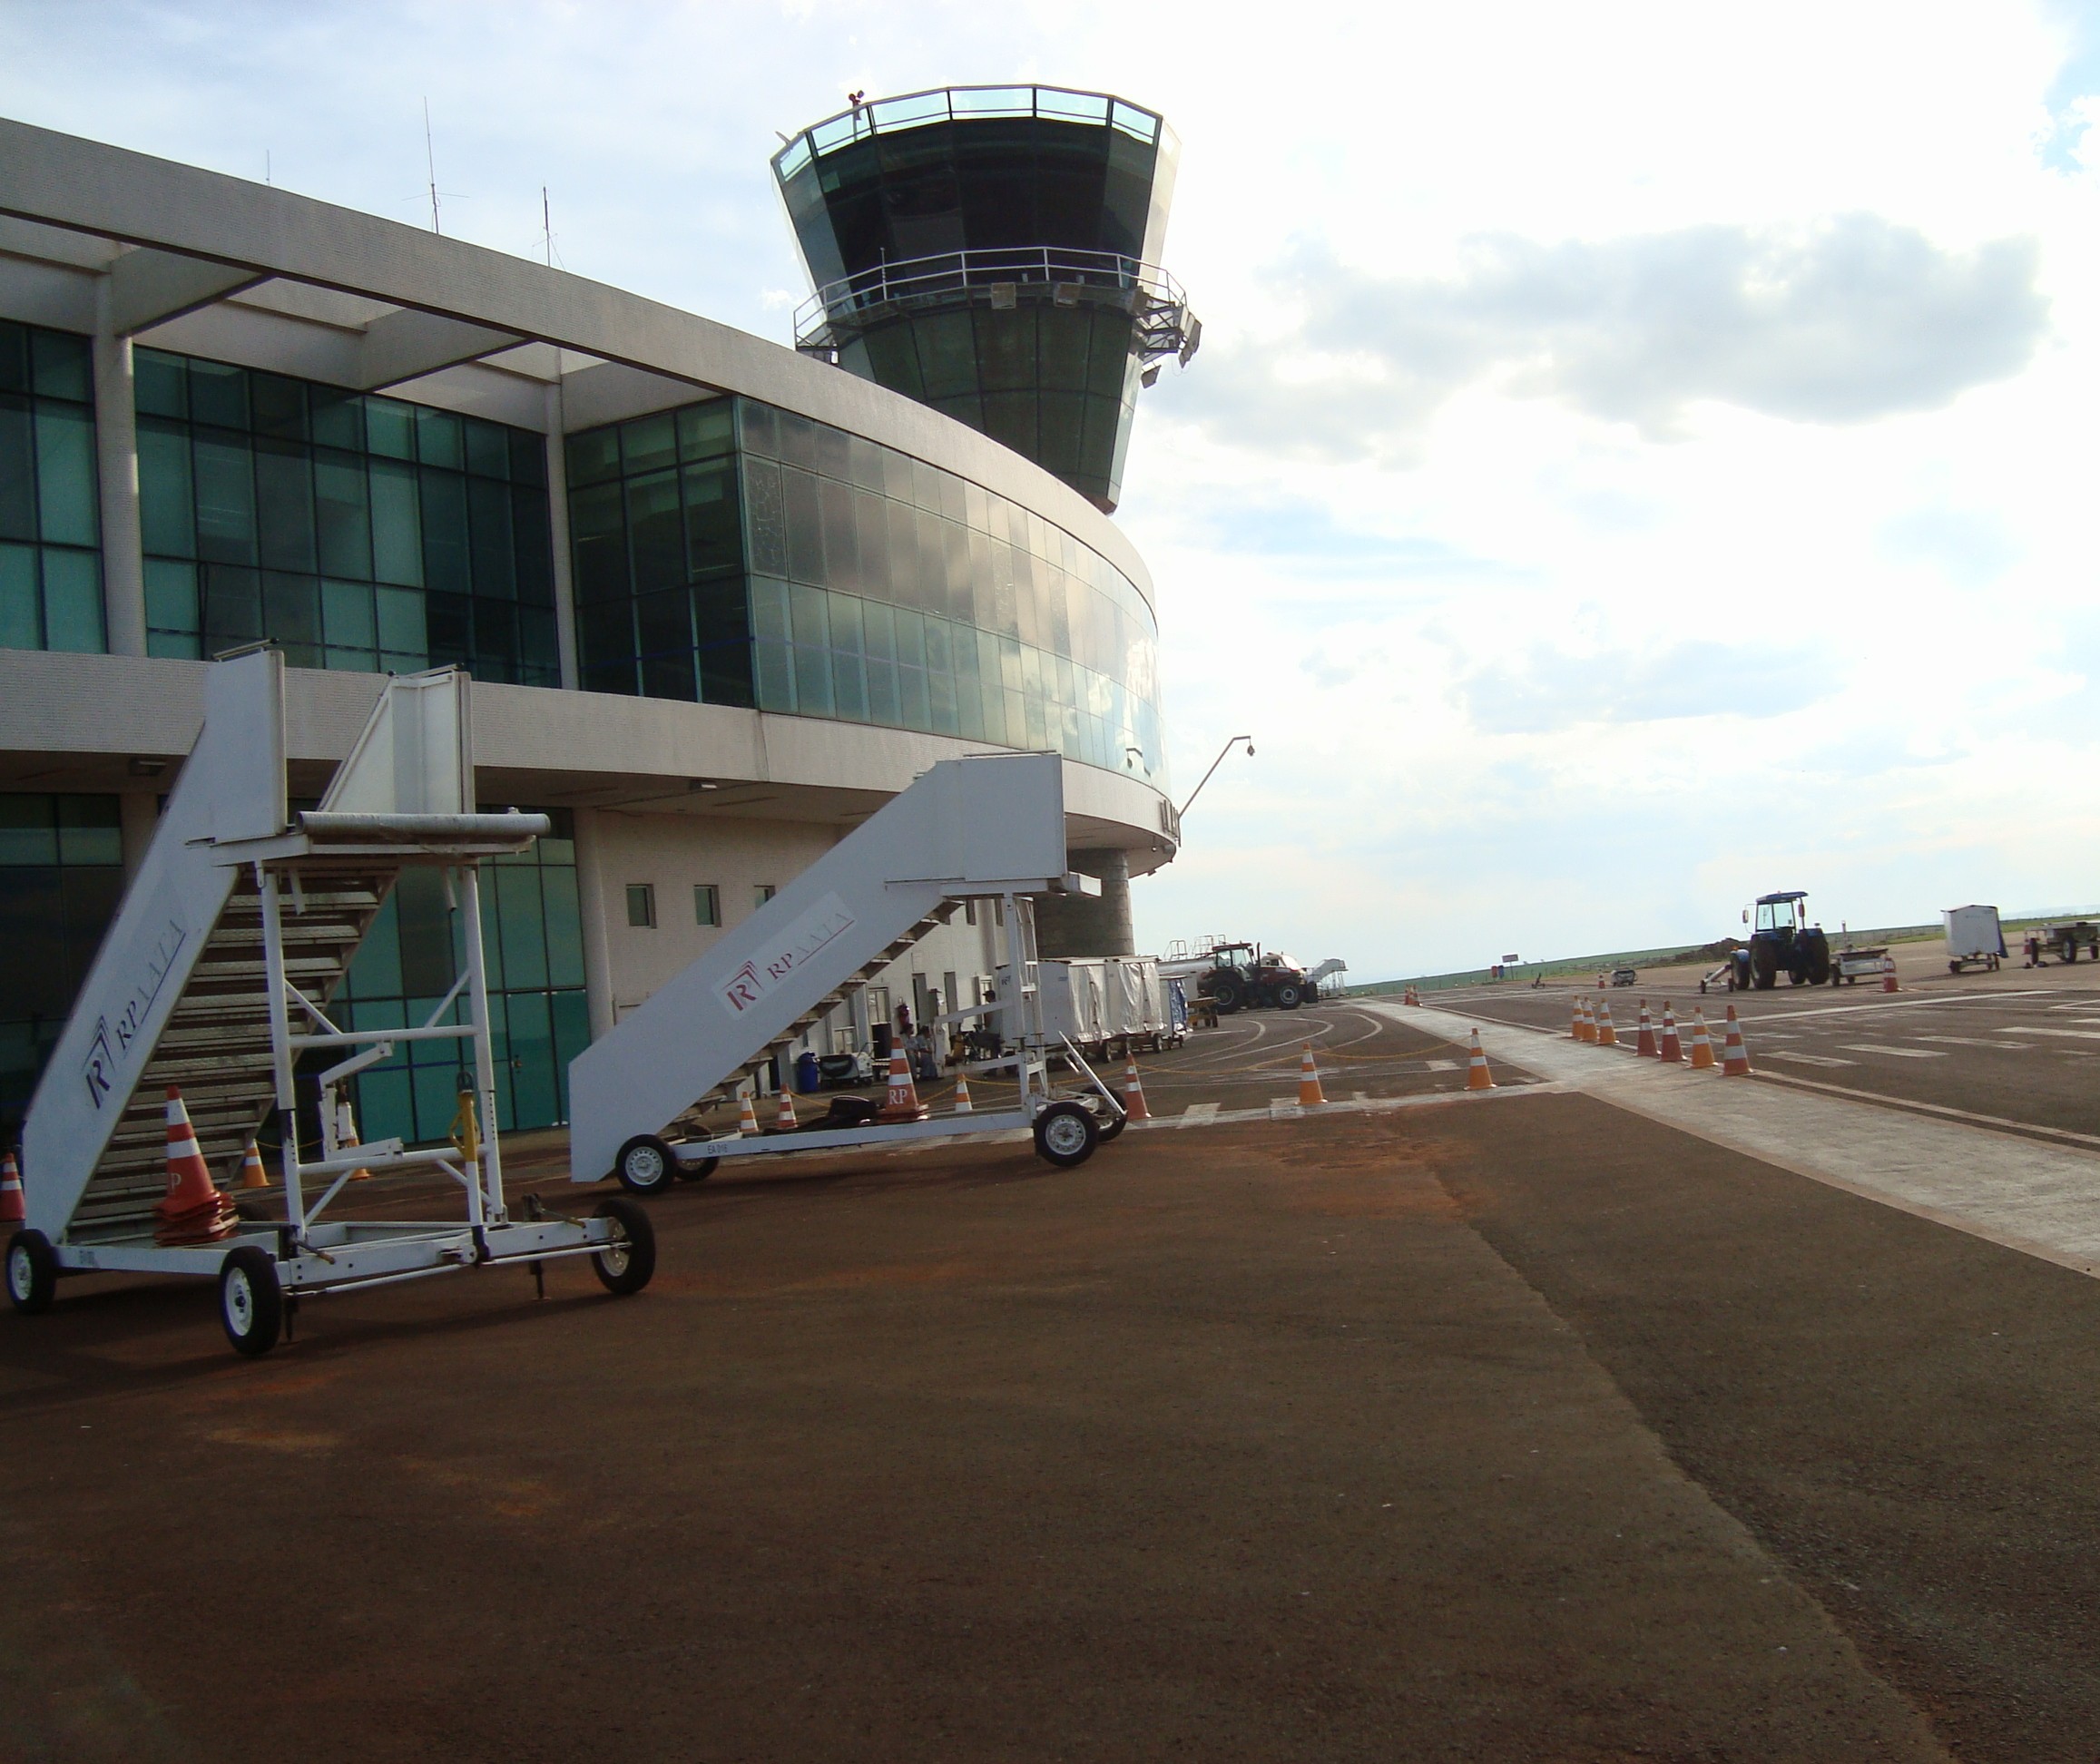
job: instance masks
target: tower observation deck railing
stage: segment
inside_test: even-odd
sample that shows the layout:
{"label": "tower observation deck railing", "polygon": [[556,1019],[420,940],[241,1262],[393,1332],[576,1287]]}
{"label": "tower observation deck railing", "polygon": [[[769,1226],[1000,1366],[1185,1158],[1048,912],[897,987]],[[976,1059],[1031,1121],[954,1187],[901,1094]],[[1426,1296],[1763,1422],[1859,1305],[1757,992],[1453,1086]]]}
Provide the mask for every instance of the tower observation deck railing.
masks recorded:
{"label": "tower observation deck railing", "polygon": [[1047,86],[986,86],[929,89],[863,103],[801,131],[772,158],[778,177],[785,183],[816,159],[854,142],[935,124],[995,118],[1034,117],[1051,122],[1108,126],[1148,145],[1159,142],[1163,123],[1159,113],[1109,94]]}
{"label": "tower observation deck railing", "polygon": [[1060,305],[1104,302],[1118,305],[1133,316],[1134,350],[1145,364],[1173,356],[1185,365],[1200,347],[1201,328],[1178,282],[1163,269],[1117,253],[1034,246],[958,250],[883,264],[828,283],[799,306],[793,318],[797,349],[825,357],[875,324],[916,306],[936,306],[981,299],[996,309],[1017,305],[1025,289],[1032,300],[1048,296]]}

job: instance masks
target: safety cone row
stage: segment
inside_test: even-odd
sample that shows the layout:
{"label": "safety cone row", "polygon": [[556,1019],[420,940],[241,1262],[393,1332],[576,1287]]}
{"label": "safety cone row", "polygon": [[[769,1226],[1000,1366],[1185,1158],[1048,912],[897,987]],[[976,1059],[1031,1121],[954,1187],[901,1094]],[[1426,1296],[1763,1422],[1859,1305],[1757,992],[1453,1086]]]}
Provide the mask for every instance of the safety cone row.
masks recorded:
{"label": "safety cone row", "polygon": [[774,1131],[790,1132],[799,1131],[800,1123],[794,1109],[790,1090],[784,1085],[779,1090]]}
{"label": "safety cone row", "polygon": [[1752,1071],[1734,1005],[1726,1006],[1726,1035],[1722,1065],[1722,1074],[1728,1076],[1752,1076]]}
{"label": "safety cone row", "polygon": [[1716,1063],[1708,1030],[1703,1019],[1703,1008],[1695,1006],[1689,1063],[1692,1070],[1713,1070]]}
{"label": "safety cone row", "polygon": [[18,1225],[25,1221],[25,1197],[15,1153],[10,1150],[0,1154],[0,1225],[13,1224]]}
{"label": "safety cone row", "polygon": [[879,1122],[891,1122],[927,1120],[930,1112],[919,1102],[905,1053],[897,1049],[891,1055],[886,1102],[875,1118]]}
{"label": "safety cone row", "polygon": [[1151,1119],[1135,1060],[1127,1056],[1124,1085],[1124,1102],[1126,1121],[1139,1121]]}
{"label": "safety cone row", "polygon": [[1598,1044],[1604,1046],[1614,1046],[1618,1044],[1616,1034],[1607,1001],[1600,1005],[1600,1018],[1597,1034]]}
{"label": "safety cone row", "polygon": [[953,1112],[959,1114],[967,1114],[975,1112],[967,1082],[967,1073],[958,1072],[956,1086]]}
{"label": "safety cone row", "polygon": [[1657,1056],[1662,1063],[1681,1063],[1684,1057],[1674,1018],[1669,1003],[1665,1000],[1663,1027]]}
{"label": "safety cone row", "polygon": [[1311,1044],[1309,1041],[1304,1046],[1301,1063],[1299,1094],[1299,1104],[1302,1107],[1323,1105],[1326,1102],[1319,1071],[1315,1061]]}
{"label": "safety cone row", "polygon": [[1635,1049],[1637,1055],[1654,1057],[1658,1054],[1658,1046],[1654,1027],[1646,1003],[1644,998],[1640,1003],[1640,1006]]}
{"label": "safety cone row", "polygon": [[1481,1044],[1478,1029],[1475,1028],[1470,1034],[1469,1060],[1467,1086],[1468,1091],[1482,1091],[1496,1088],[1487,1057]]}
{"label": "safety cone row", "polygon": [[167,1191],[153,1210],[159,1221],[154,1231],[156,1243],[164,1247],[209,1244],[232,1234],[239,1221],[231,1198],[215,1186],[202,1156],[178,1086],[167,1088]]}
{"label": "safety cone row", "polygon": [[238,1178],[239,1185],[243,1191],[265,1189],[271,1185],[253,1134],[249,1134],[245,1142]]}
{"label": "safety cone row", "polygon": [[756,1116],[751,1093],[745,1091],[740,1094],[740,1112],[738,1132],[741,1136],[757,1136],[761,1131]]}

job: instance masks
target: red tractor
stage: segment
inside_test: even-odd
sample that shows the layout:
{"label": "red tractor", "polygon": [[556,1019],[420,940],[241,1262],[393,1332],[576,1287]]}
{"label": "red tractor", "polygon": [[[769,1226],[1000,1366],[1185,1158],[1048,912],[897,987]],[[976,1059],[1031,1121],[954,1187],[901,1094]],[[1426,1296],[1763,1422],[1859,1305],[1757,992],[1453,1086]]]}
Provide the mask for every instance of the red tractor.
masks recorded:
{"label": "red tractor", "polygon": [[1212,966],[1197,978],[1198,995],[1212,1000],[1220,1014],[1229,1014],[1244,1008],[1296,1009],[1317,991],[1302,969],[1279,952],[1263,953],[1259,946],[1249,942],[1216,945],[1212,951]]}

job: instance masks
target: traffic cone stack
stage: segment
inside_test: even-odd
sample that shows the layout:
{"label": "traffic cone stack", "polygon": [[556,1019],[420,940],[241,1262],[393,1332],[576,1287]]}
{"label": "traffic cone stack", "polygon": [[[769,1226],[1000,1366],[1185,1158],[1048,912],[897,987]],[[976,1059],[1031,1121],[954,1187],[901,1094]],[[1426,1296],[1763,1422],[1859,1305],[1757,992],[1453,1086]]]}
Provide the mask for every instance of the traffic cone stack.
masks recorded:
{"label": "traffic cone stack", "polygon": [[1299,1102],[1301,1107],[1323,1105],[1326,1102],[1311,1044],[1309,1041],[1303,1050],[1299,1093]]}
{"label": "traffic cone stack", "polygon": [[25,1198],[15,1153],[11,1150],[0,1154],[0,1225],[21,1225],[25,1220]]}
{"label": "traffic cone stack", "polygon": [[967,1073],[957,1072],[953,1112],[959,1114],[967,1114],[975,1112],[967,1082]]}
{"label": "traffic cone stack", "polygon": [[1894,993],[1899,990],[1894,959],[1890,956],[1884,956],[1882,965],[1882,990],[1886,993]]}
{"label": "traffic cone stack", "polygon": [[1601,1017],[1598,1038],[1600,1046],[1614,1046],[1618,1044],[1615,1030],[1607,1002],[1600,1006]]}
{"label": "traffic cone stack", "polygon": [[748,1091],[740,1094],[740,1115],[738,1130],[740,1136],[757,1136],[761,1131],[756,1116],[751,1094]]}
{"label": "traffic cone stack", "polygon": [[[337,1141],[339,1152],[355,1149],[360,1144],[352,1108],[348,1101],[345,1099],[339,1103]],[[349,1172],[349,1181],[371,1181],[371,1171],[367,1167],[359,1166]]]}
{"label": "traffic cone stack", "polygon": [[267,1171],[260,1156],[254,1136],[250,1134],[246,1138],[239,1176],[239,1185],[243,1191],[265,1189],[270,1185]]}
{"label": "traffic cone stack", "polygon": [[784,1086],[779,1091],[774,1131],[791,1132],[799,1131],[800,1123],[794,1109],[790,1091]]}
{"label": "traffic cone stack", "polygon": [[1683,1063],[1683,1050],[1673,1012],[1668,1002],[1664,1001],[1663,1027],[1658,1053],[1659,1061],[1668,1063]]}
{"label": "traffic cone stack", "polygon": [[892,1052],[886,1102],[876,1116],[878,1122],[891,1122],[927,1120],[929,1112],[918,1099],[905,1054],[899,1050]]}
{"label": "traffic cone stack", "polygon": [[167,1090],[167,1192],[153,1210],[159,1221],[155,1230],[155,1242],[163,1247],[209,1244],[232,1234],[239,1221],[231,1198],[213,1184],[178,1088],[171,1084]]}
{"label": "traffic cone stack", "polygon": [[1707,1027],[1703,1022],[1703,1008],[1695,1006],[1693,1031],[1693,1039],[1689,1064],[1693,1070],[1712,1070],[1716,1063]]}
{"label": "traffic cone stack", "polygon": [[1637,1055],[1655,1057],[1659,1051],[1649,1011],[1644,999],[1641,1001],[1635,1049]]}
{"label": "traffic cone stack", "polygon": [[1477,1027],[1470,1033],[1469,1061],[1467,1087],[1468,1091],[1482,1091],[1496,1088]]}
{"label": "traffic cone stack", "polygon": [[1752,1075],[1735,1008],[1732,1004],[1726,1007],[1726,1035],[1722,1069],[1723,1075],[1737,1076]]}
{"label": "traffic cone stack", "polygon": [[1126,1121],[1138,1121],[1150,1119],[1150,1112],[1144,1096],[1139,1073],[1133,1057],[1126,1059],[1126,1069],[1124,1084],[1124,1100]]}

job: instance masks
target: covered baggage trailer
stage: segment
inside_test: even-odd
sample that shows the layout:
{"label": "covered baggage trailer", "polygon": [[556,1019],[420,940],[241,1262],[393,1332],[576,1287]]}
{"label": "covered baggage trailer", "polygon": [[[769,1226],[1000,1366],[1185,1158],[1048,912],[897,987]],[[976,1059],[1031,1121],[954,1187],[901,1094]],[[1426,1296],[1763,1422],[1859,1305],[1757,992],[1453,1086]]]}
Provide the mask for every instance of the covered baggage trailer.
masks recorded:
{"label": "covered baggage trailer", "polygon": [[[589,1255],[609,1290],[636,1292],[653,1271],[654,1242],[646,1212],[620,1197],[586,1218],[514,1217],[506,1201],[493,1120],[495,1084],[481,938],[478,865],[524,849],[549,826],[544,816],[476,813],[466,674],[451,669],[390,680],[316,811],[288,811],[282,656],[263,647],[209,668],[204,723],[30,1103],[22,1148],[27,1219],[7,1246],[8,1296],[20,1312],[45,1310],[61,1275],[98,1270],[216,1278],[224,1329],[240,1353],[267,1353],[293,1318],[300,1298],[510,1263],[534,1270],[550,1258]],[[458,907],[465,971],[420,1026],[348,1030],[330,1015],[330,1000],[397,878],[409,866],[437,867]],[[350,1146],[338,1143],[336,1094],[347,1079],[413,1041],[453,1043],[470,1078],[453,1145],[412,1151],[397,1139]],[[464,1206],[456,1219],[377,1220],[329,1215],[355,1171],[442,1173],[459,1187]],[[260,1220],[240,1213],[209,1172],[232,1169],[273,1114],[279,1134],[280,1190]],[[341,1055],[320,1073],[319,1147],[301,1146],[294,1063],[313,1054]]]}
{"label": "covered baggage trailer", "polygon": [[1997,910],[1995,906],[1973,905],[1942,910],[1949,973],[1959,974],[1971,963],[1995,973],[2007,953]]}

